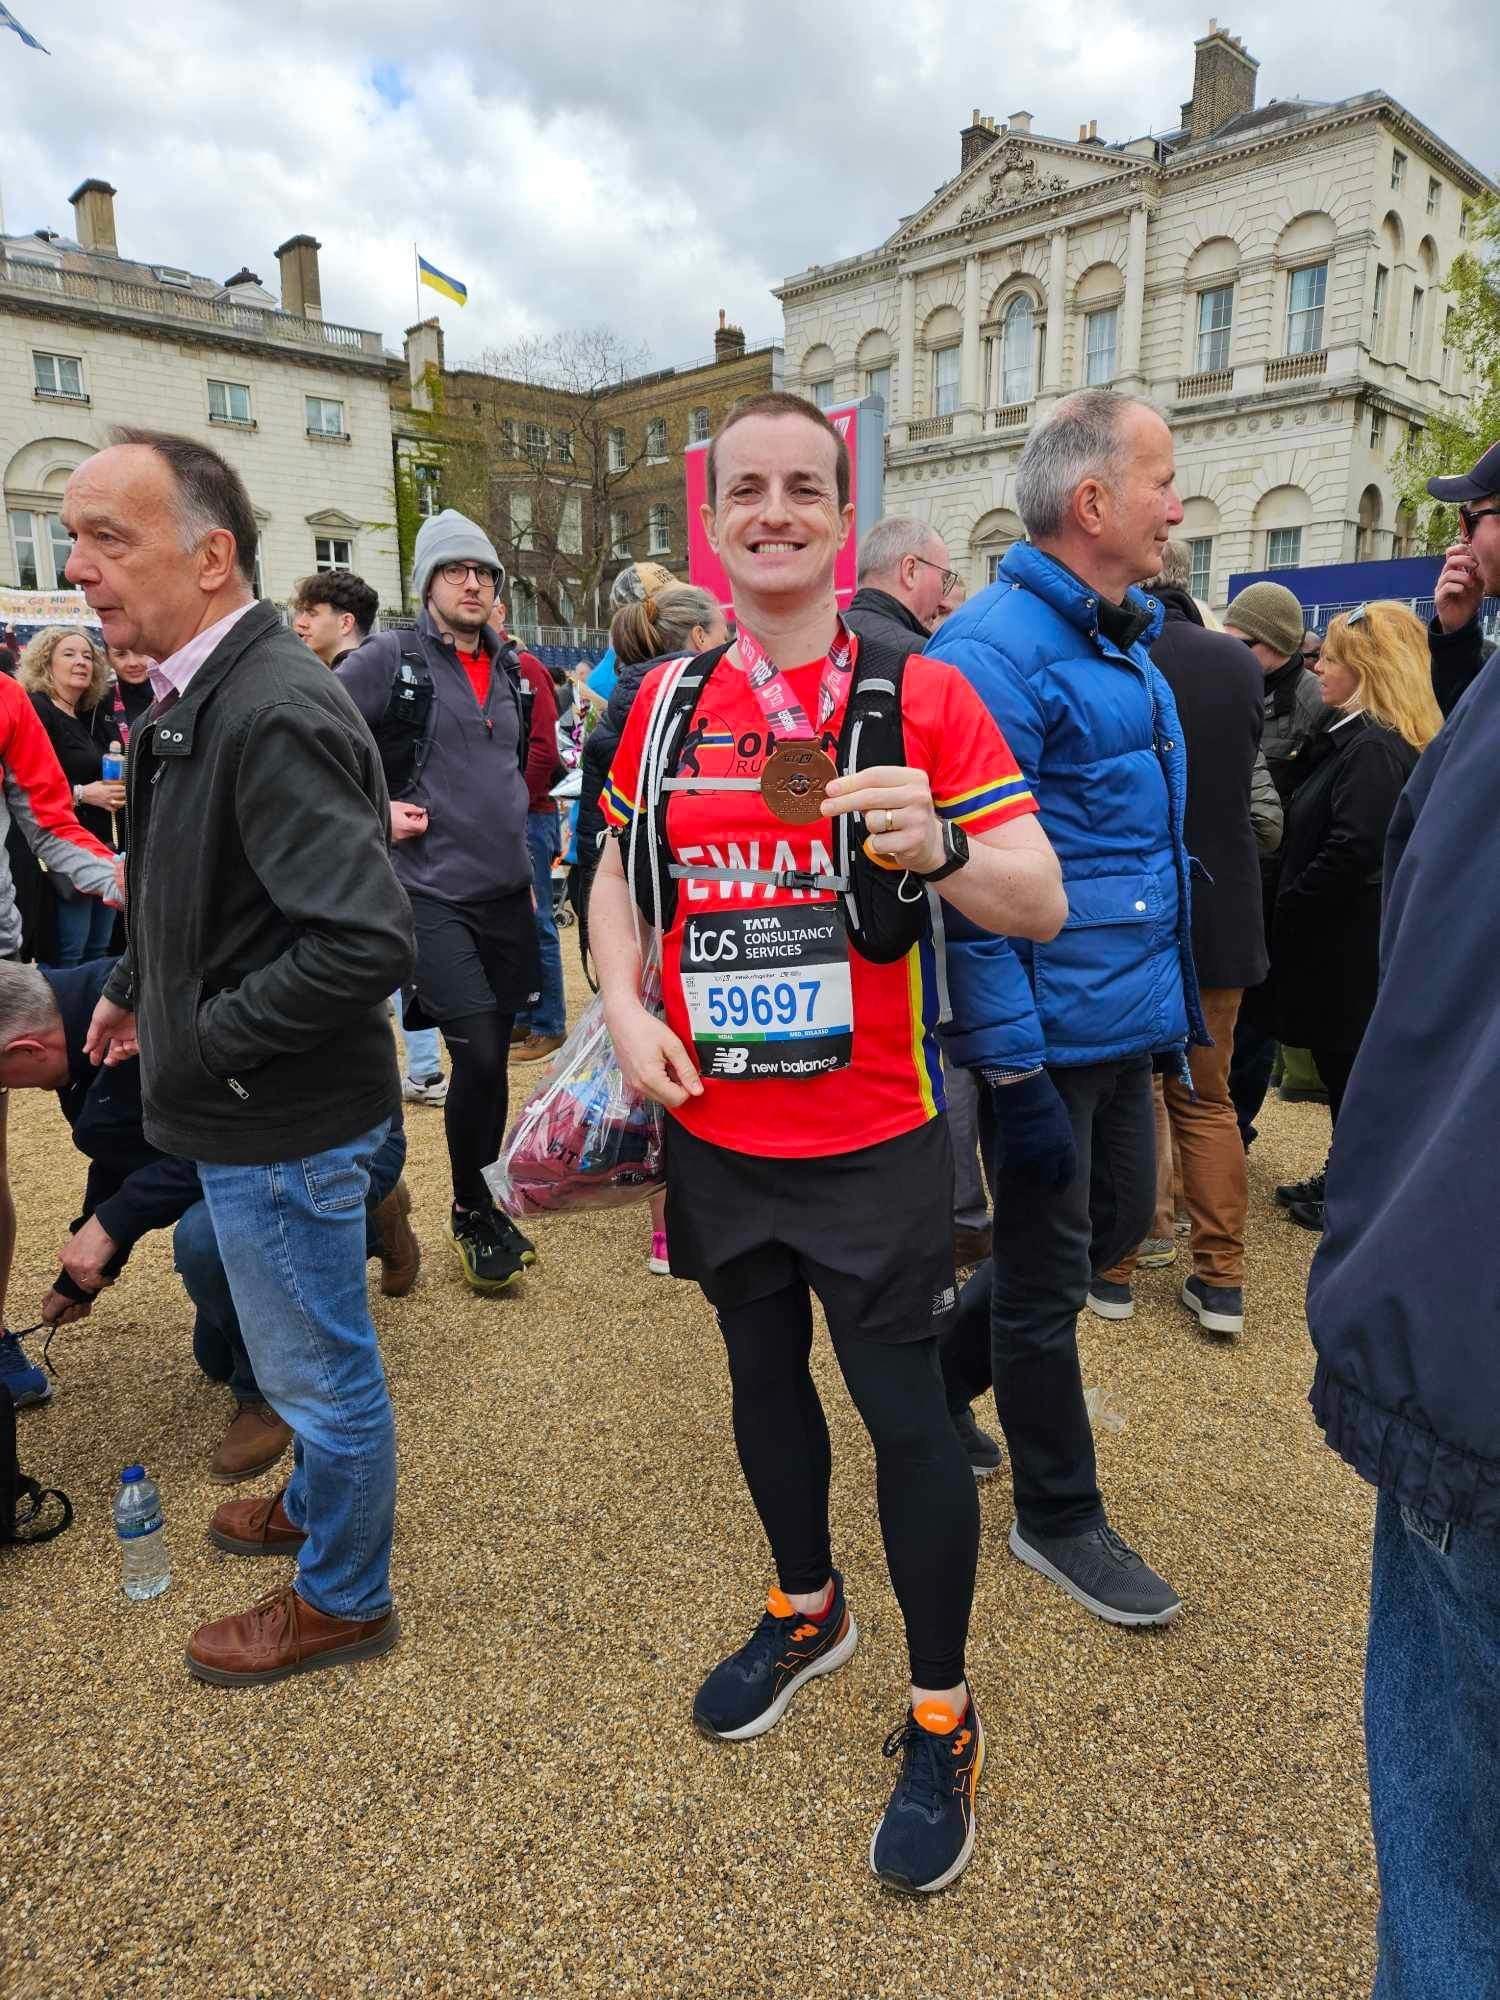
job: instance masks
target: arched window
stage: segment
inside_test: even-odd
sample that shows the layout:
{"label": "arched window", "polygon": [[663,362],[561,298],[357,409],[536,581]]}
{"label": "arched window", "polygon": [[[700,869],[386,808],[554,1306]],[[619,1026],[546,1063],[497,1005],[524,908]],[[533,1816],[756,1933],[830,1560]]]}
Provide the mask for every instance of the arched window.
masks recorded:
{"label": "arched window", "polygon": [[1031,298],[1024,293],[1016,296],[1006,308],[1003,323],[1001,371],[1001,405],[1011,405],[1029,401],[1033,394],[1034,308]]}

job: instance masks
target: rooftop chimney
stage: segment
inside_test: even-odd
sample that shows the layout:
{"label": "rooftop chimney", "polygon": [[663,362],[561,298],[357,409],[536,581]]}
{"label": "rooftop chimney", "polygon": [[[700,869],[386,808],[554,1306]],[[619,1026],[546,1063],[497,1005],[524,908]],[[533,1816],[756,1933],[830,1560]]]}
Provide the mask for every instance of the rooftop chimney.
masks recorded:
{"label": "rooftop chimney", "polygon": [[236,273],[224,281],[224,289],[228,289],[242,285],[253,285],[259,287],[262,283],[260,276],[252,271],[246,266],[242,266]]}
{"label": "rooftop chimney", "polygon": [[444,368],[444,338],[440,322],[435,316],[408,328],[405,333],[404,344],[411,390],[412,408],[430,412],[433,408],[431,373],[441,376]]}
{"label": "rooftop chimney", "polygon": [[967,168],[972,162],[997,142],[1001,136],[993,116],[984,115],[975,107],[971,124],[961,132],[961,151],[960,172]]}
{"label": "rooftop chimney", "polygon": [[1229,120],[1254,109],[1258,62],[1248,55],[1242,42],[1211,19],[1208,33],[1195,43],[1195,69],[1192,101],[1182,109],[1190,140],[1196,141],[1210,135]]}
{"label": "rooftop chimney", "polygon": [[1032,125],[1032,113],[1025,110],[1011,112],[1007,121],[1008,130],[1013,133],[1029,133]]}
{"label": "rooftop chimney", "polygon": [[318,253],[322,245],[310,235],[302,234],[288,239],[276,251],[280,268],[282,307],[289,314],[310,319],[321,319],[322,313]]}
{"label": "rooftop chimney", "polygon": [[75,238],[84,250],[118,255],[114,208],[115,188],[102,179],[86,179],[69,198],[75,212]]}
{"label": "rooftop chimney", "polygon": [[725,310],[721,308],[719,312],[719,323],[714,335],[714,350],[716,363],[730,361],[744,357],[746,343],[743,328],[726,322]]}

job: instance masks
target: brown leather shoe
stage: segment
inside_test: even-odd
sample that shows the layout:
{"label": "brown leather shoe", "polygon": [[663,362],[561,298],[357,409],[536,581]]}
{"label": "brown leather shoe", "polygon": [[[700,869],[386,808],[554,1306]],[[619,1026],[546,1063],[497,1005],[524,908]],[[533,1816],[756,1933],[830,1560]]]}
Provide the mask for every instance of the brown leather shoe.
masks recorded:
{"label": "brown leather shoe", "polygon": [[955,1266],[960,1269],[975,1266],[992,1254],[992,1226],[987,1223],[979,1228],[958,1225],[954,1226],[953,1250]]}
{"label": "brown leather shoe", "polygon": [[259,1475],[276,1463],[292,1440],[292,1429],[263,1401],[240,1405],[210,1463],[209,1476],[216,1483],[233,1484]]}
{"label": "brown leather shoe", "polygon": [[384,1296],[394,1298],[406,1296],[415,1284],[421,1261],[420,1245],[410,1225],[411,1196],[403,1178],[399,1181],[376,1209],[374,1218],[380,1246],[381,1291]]}
{"label": "brown leather shoe", "polygon": [[565,1037],[561,1035],[539,1035],[531,1032],[522,1042],[511,1047],[510,1060],[518,1062],[533,1062],[549,1056],[562,1046]]}
{"label": "brown leather shoe", "polygon": [[198,1679],[220,1686],[262,1685],[308,1671],[378,1656],[394,1648],[400,1637],[400,1623],[394,1607],[379,1618],[359,1621],[336,1618],[316,1610],[289,1585],[262,1598],[250,1610],[201,1625],[192,1633],[186,1652],[187,1669]]}
{"label": "brown leather shoe", "polygon": [[284,1487],[274,1495],[224,1502],[214,1511],[207,1533],[211,1543],[228,1552],[247,1556],[294,1555],[306,1540],[305,1531],[296,1528],[287,1517],[282,1503],[285,1491]]}

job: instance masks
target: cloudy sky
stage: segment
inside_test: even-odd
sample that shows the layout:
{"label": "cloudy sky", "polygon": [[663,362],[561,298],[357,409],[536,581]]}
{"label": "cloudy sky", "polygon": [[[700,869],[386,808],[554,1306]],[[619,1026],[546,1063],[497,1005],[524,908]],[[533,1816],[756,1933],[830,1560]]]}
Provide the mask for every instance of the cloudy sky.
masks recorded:
{"label": "cloudy sky", "polygon": [[[440,311],[454,362],[524,334],[606,322],[664,366],[707,355],[719,306],[755,340],[779,334],[780,312],[767,287],[798,269],[873,246],[958,167],[958,134],[975,105],[998,118],[1029,108],[1038,132],[1070,136],[1090,117],[1112,141],[1170,127],[1192,86],[1192,38],[1206,31],[1209,0],[1032,0],[817,0],[720,0],[713,6],[658,0],[648,9],[599,0],[529,7],[380,0],[133,0],[10,0],[13,12],[54,53],[41,56],[0,30],[0,185],[7,230],[73,229],[67,194],[89,175],[115,183],[121,251],[222,279],[246,263],[276,288],[275,245],[302,230],[321,239],[325,315],[382,331],[392,347],[413,317],[412,246],[470,287],[465,310],[423,292],[423,312]],[[1475,164],[1500,178],[1493,91],[1500,66],[1500,4],[1492,0],[1264,0],[1220,16],[1260,60],[1259,97],[1333,98],[1384,87]]]}

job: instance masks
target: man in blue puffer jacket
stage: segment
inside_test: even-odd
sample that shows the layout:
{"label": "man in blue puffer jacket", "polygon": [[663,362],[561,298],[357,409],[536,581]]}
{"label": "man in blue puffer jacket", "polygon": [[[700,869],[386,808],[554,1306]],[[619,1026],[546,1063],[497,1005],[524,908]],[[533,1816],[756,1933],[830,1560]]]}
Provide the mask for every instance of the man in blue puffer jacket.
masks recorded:
{"label": "man in blue puffer jacket", "polygon": [[1167,1623],[1181,1599],[1109,1526],[1100,1492],[1077,1352],[1076,1317],[1086,1298],[1110,1317],[1129,1317],[1129,1290],[1093,1279],[1147,1235],[1154,1207],[1153,1057],[1183,1061],[1187,1041],[1205,1042],[1190,947],[1188,861],[1182,842],[1186,761],[1174,699],[1146,650],[1161,628],[1161,606],[1132,587],[1158,571],[1167,537],[1180,519],[1170,429],[1150,407],[1098,389],[1068,397],[1028,440],[1017,475],[1017,502],[1031,540],[1008,550],[995,583],[941,626],[927,650],[958,667],[978,690],[1020,761],[1063,869],[1070,916],[1049,945],[991,936],[945,912],[952,1015],[944,1053],[982,1076],[981,1135],[994,1193],[994,1256],[971,1281],[943,1360],[951,1407],[977,1467],[983,1443],[966,1406],[991,1379],[1012,1459],[1017,1517],[1011,1551],[1105,1620],[1128,1625]]}

